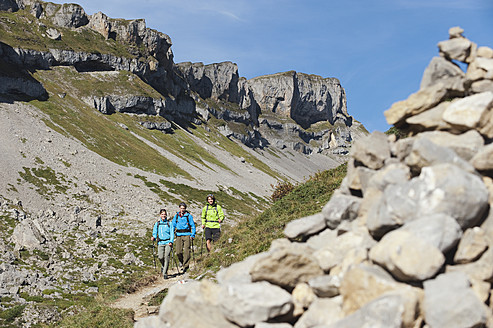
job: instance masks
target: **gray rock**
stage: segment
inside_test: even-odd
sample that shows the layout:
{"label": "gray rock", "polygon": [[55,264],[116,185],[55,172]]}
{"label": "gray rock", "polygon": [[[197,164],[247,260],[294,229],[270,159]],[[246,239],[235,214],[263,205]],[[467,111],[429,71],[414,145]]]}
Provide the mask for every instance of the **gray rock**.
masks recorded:
{"label": "gray rock", "polygon": [[347,112],[345,94],[343,89],[340,84],[339,80],[332,78],[324,78],[317,76],[291,72],[263,76],[251,79],[246,82],[244,86],[244,90],[245,97],[251,96],[252,101],[240,101],[243,103],[242,108],[248,108],[244,105],[254,108],[258,106],[261,112],[265,113],[274,112],[283,117],[292,118],[300,125],[305,128],[316,122],[323,121],[329,121],[332,125],[335,121],[337,113],[343,114],[347,118]]}
{"label": "gray rock", "polygon": [[420,87],[421,90],[439,82],[445,87],[452,90],[456,90],[460,92],[464,92],[465,73],[461,70],[459,66],[450,61],[449,61],[442,57],[434,57],[426,69],[423,75]]}
{"label": "gray rock", "polygon": [[421,89],[417,92],[411,95],[405,100],[394,103],[389,109],[384,112],[388,124],[401,125],[408,117],[419,114],[438,105],[441,102],[446,99],[457,95],[456,91],[445,88],[441,82],[437,82],[437,83],[425,89]]}
{"label": "gray rock", "polygon": [[287,323],[273,323],[261,322],[255,324],[254,328],[289,328],[293,327],[293,326]]}
{"label": "gray rock", "polygon": [[453,150],[464,160],[469,161],[484,145],[484,140],[478,131],[474,130],[471,130],[459,135],[452,134],[444,131],[436,131],[424,132],[418,135],[417,138],[423,137],[428,139],[439,146],[451,148]]}
{"label": "gray rock", "polygon": [[462,229],[455,219],[450,216],[440,213],[427,215],[405,224],[399,230],[407,231],[410,232],[417,237],[431,244],[437,248],[443,253],[446,254],[451,249],[457,245],[462,236]]}
{"label": "gray rock", "polygon": [[378,131],[374,131],[371,135],[361,139],[355,141],[351,150],[351,154],[356,162],[359,162],[363,165],[371,169],[378,169],[382,168],[386,159],[390,157],[390,148],[388,143],[387,136],[383,133]]}
{"label": "gray rock", "polygon": [[477,45],[465,38],[455,38],[439,42],[438,44],[440,55],[448,59],[452,60],[457,60],[463,62],[468,63],[472,62],[475,58],[477,49]]}
{"label": "gray rock", "polygon": [[12,235],[12,240],[15,244],[15,249],[26,249],[31,250],[36,249],[40,249],[47,240],[48,233],[39,221],[35,219],[26,219],[21,222],[16,226]]}
{"label": "gray rock", "polygon": [[474,81],[471,85],[470,89],[471,93],[481,93],[491,91],[493,91],[493,81],[491,80],[482,80],[478,81]]}
{"label": "gray rock", "polygon": [[46,31],[46,35],[51,39],[56,40],[61,40],[61,33],[57,30],[52,28],[48,28]]}
{"label": "gray rock", "polygon": [[219,294],[220,298],[220,306],[221,310],[227,319],[243,327],[252,326],[256,323],[267,321],[276,317],[288,314],[293,309],[293,305],[291,295],[280,287],[264,282],[258,282],[250,284],[231,284],[222,286]]}
{"label": "gray rock", "polygon": [[430,243],[408,231],[399,229],[386,234],[370,251],[369,254],[370,259],[388,270],[393,276],[402,281],[421,281],[434,277],[442,267],[445,262],[445,257],[439,249]]}
{"label": "gray rock", "polygon": [[479,150],[474,156],[471,160],[472,165],[479,171],[489,171],[493,170],[493,144],[489,144]]}
{"label": "gray rock", "polygon": [[477,59],[478,57],[489,58],[493,58],[493,49],[489,47],[485,46],[480,46],[477,50]]}
{"label": "gray rock", "polygon": [[465,160],[460,157],[452,150],[446,147],[441,147],[424,136],[421,136],[414,141],[410,154],[405,158],[405,162],[416,175],[420,173],[422,168],[442,163],[450,163],[455,165],[468,172],[475,172],[474,167]]}
{"label": "gray rock", "polygon": [[321,298],[314,301],[309,308],[299,319],[294,326],[296,328],[310,328],[312,327],[328,325],[338,321],[344,317],[341,306],[341,300],[336,298],[330,299]]}
{"label": "gray rock", "polygon": [[[390,164],[377,171],[370,179],[368,183],[368,188],[373,188],[383,192],[387,186],[395,184],[399,184],[404,182],[410,180],[411,176],[410,170],[408,166],[401,163],[397,163],[395,164]],[[364,194],[365,198],[368,195]]]}
{"label": "gray rock", "polygon": [[[441,213],[449,215],[457,221],[463,230],[478,223],[487,207],[488,199],[488,192],[481,180],[477,175],[462,170],[453,164],[446,163],[423,168],[419,177],[412,179],[408,182],[397,185],[391,185],[386,188],[382,196],[368,213],[366,225],[373,236],[382,236],[386,232],[407,222],[428,214]],[[455,177],[450,180],[450,176]]]}
{"label": "gray rock", "polygon": [[459,131],[465,131],[478,128],[480,133],[485,134],[480,130],[486,125],[485,120],[490,109],[493,105],[493,92],[483,92],[485,93],[476,94],[459,100],[450,105],[443,113],[443,119]]}
{"label": "gray rock", "polygon": [[311,278],[324,274],[316,260],[312,255],[313,250],[301,243],[295,243],[288,246],[278,248],[273,250],[264,258],[259,259],[250,270],[250,274],[254,282],[265,280],[281,287],[291,290],[299,283],[304,282],[308,282]]}
{"label": "gray rock", "polygon": [[449,102],[443,102],[434,107],[419,114],[409,117],[405,121],[406,123],[412,126],[413,131],[432,130],[451,130],[451,125],[444,121],[442,118],[443,113],[448,106],[456,100],[453,100]]}
{"label": "gray rock", "polygon": [[236,103],[239,101],[238,96],[239,96],[238,85],[239,78],[237,65],[231,62],[215,63],[216,64],[205,65],[202,63],[195,63],[186,62],[176,64],[176,67],[179,69],[192,90],[196,92],[204,99],[211,98],[220,99],[231,102]]}
{"label": "gray rock", "polygon": [[340,277],[336,276],[326,275],[315,277],[309,280],[308,284],[313,290],[318,297],[333,297],[339,295],[339,290],[341,282]]}
{"label": "gray rock", "polygon": [[222,284],[243,283],[251,283],[252,281],[250,274],[250,271],[252,267],[258,260],[267,256],[267,253],[264,252],[247,257],[245,260],[238,262],[233,263],[233,264],[226,268],[219,270],[216,276],[218,283]]}
{"label": "gray rock", "polygon": [[219,287],[209,281],[205,280],[201,282],[191,282],[183,284],[175,284],[169,288],[167,297],[164,300],[159,311],[159,318],[164,323],[161,327],[182,327],[186,328],[207,327],[211,328],[215,327],[226,328],[237,328],[237,326],[226,319],[221,311],[220,307],[221,299],[219,299]]}
{"label": "gray rock", "polygon": [[401,328],[403,324],[402,319],[404,309],[402,296],[396,295],[384,295],[367,304],[354,313],[347,316],[347,317],[327,326],[329,328],[348,328],[361,327],[384,328]]}
{"label": "gray rock", "polygon": [[371,237],[366,229],[362,228],[357,230],[347,232],[339,236],[331,243],[326,246],[315,251],[313,254],[317,261],[319,266],[326,272],[327,272],[337,265],[343,262],[344,258],[353,250],[358,249],[366,250],[373,246],[375,242]]}
{"label": "gray rock", "polygon": [[491,281],[493,278],[493,248],[490,244],[486,251],[482,254],[480,258],[475,261],[468,263],[462,264],[448,265],[445,271],[446,273],[451,272],[461,272],[467,274],[470,279],[481,281]]}
{"label": "gray rock", "polygon": [[464,36],[462,35],[464,31],[461,27],[457,26],[449,29],[449,39],[460,38]]}
{"label": "gray rock", "polygon": [[333,243],[338,234],[336,230],[328,229],[326,229],[320,233],[309,238],[306,242],[307,246],[315,250],[323,248]]}
{"label": "gray rock", "polygon": [[466,74],[466,79],[467,79],[466,83],[470,84],[474,82],[484,80],[484,79],[491,80],[493,76],[493,58],[491,57],[487,58],[477,57],[468,67]]}
{"label": "gray rock", "polygon": [[484,252],[488,249],[489,245],[485,231],[479,227],[475,227],[466,230],[459,244],[456,252],[454,256],[454,262],[460,264],[469,263],[475,261],[481,257]]}
{"label": "gray rock", "polygon": [[165,327],[165,325],[158,316],[147,316],[149,317],[138,318],[134,325],[134,328],[158,328]]}
{"label": "gray rock", "polygon": [[75,28],[87,25],[89,21],[87,16],[85,12],[81,6],[76,4],[63,4],[58,11],[57,11],[52,19],[54,24],[61,27]]}
{"label": "gray rock", "polygon": [[361,200],[362,199],[352,196],[344,195],[339,193],[335,193],[331,198],[327,204],[323,207],[322,212],[327,227],[331,229],[335,229],[343,221],[353,221],[357,216]]}
{"label": "gray rock", "polygon": [[291,239],[295,239],[299,237],[305,239],[310,236],[316,234],[326,228],[326,219],[322,213],[318,213],[313,215],[294,220],[289,222],[286,226],[284,230],[284,234],[287,238]]}
{"label": "gray rock", "polygon": [[488,309],[476,296],[472,289],[466,275],[459,272],[443,274],[432,280],[425,281],[423,285],[425,294],[423,305],[424,316],[426,323],[432,327],[448,327],[452,328],[457,327],[476,327],[485,326],[488,318]]}

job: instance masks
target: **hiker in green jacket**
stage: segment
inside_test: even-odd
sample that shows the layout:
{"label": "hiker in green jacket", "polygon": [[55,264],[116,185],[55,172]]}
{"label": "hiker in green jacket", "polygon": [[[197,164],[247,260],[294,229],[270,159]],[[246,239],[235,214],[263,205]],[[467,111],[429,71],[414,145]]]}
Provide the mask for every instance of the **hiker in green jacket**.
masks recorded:
{"label": "hiker in green jacket", "polygon": [[221,206],[217,204],[215,198],[213,194],[209,194],[206,199],[208,204],[203,208],[201,216],[202,222],[202,227],[204,230],[206,241],[207,252],[210,252],[212,247],[211,242],[219,239],[221,233],[220,228],[220,223],[222,223],[224,219],[224,214]]}

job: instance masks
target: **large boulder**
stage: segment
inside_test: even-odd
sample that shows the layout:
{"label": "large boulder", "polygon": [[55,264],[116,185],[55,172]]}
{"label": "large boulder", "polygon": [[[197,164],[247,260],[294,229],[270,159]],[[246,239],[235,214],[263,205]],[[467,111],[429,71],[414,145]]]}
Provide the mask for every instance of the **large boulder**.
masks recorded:
{"label": "large boulder", "polygon": [[424,298],[423,307],[425,321],[432,327],[448,327],[452,328],[471,327],[482,327],[486,326],[487,321],[491,314],[487,308],[477,297],[471,288],[467,276],[461,272],[442,274],[435,279],[424,282]]}
{"label": "large boulder", "polygon": [[74,28],[80,27],[88,24],[89,20],[84,10],[80,5],[76,4],[63,4],[60,8],[55,14],[52,18],[54,24],[61,27]]}

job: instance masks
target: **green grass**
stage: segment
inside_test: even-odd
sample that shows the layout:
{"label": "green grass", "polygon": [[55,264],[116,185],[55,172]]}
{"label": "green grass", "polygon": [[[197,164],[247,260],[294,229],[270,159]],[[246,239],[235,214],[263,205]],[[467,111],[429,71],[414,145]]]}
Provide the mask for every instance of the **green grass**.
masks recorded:
{"label": "green grass", "polygon": [[17,305],[15,306],[5,310],[0,310],[0,327],[16,327],[12,325],[16,319],[20,317],[26,305]]}
{"label": "green grass", "polygon": [[58,193],[62,194],[66,192],[68,188],[68,182],[63,175],[56,172],[49,167],[35,168],[31,168],[23,167],[24,172],[20,171],[19,173],[20,177],[25,181],[32,184],[37,188],[36,191],[47,198],[54,193]]}
{"label": "green grass", "polygon": [[[25,49],[29,49],[41,51],[47,51],[50,49],[59,49],[97,53],[112,54],[119,57],[132,58],[137,58],[133,53],[135,46],[112,40],[107,40],[100,34],[87,28],[74,30],[55,26],[47,19],[41,19],[39,20],[43,25],[34,24],[33,22],[38,20],[26,10],[20,10],[14,13],[0,11],[0,41],[5,43],[13,47],[21,47]],[[53,40],[46,36],[46,30],[51,27],[62,33],[62,40]]]}
{"label": "green grass", "polygon": [[[315,174],[306,182],[295,187],[293,191],[276,202],[269,208],[259,215],[247,217],[231,229],[224,229],[223,234],[216,247],[221,248],[220,252],[211,254],[200,261],[200,266],[196,271],[204,272],[209,270],[216,271],[221,267],[226,267],[251,255],[268,250],[272,241],[283,237],[283,231],[286,224],[292,220],[311,215],[321,211],[323,206],[329,201],[333,193],[340,185],[346,173],[347,165],[344,164],[334,169]],[[233,242],[228,242],[229,237]]]}
{"label": "green grass", "polygon": [[180,175],[191,179],[190,175],[175,164],[160,154],[154,149],[125,130],[114,124],[106,117],[83,103],[78,99],[68,96],[64,98],[52,97],[47,101],[32,101],[31,104],[39,108],[51,118],[44,122],[55,130],[69,137],[74,137],[80,141],[90,150],[111,161],[123,166],[133,166],[149,172],[153,172],[167,176],[173,176]]}
{"label": "green grass", "polygon": [[130,328],[134,326],[133,319],[133,311],[112,308],[101,302],[95,302],[84,311],[71,316],[64,317],[60,322],[55,325],[55,327],[61,327],[84,328],[88,327],[111,328],[116,327],[123,328],[127,327]]}
{"label": "green grass", "polygon": [[154,295],[152,297],[149,301],[148,305],[153,306],[160,306],[162,302],[167,295],[168,294],[168,290],[167,288]]}

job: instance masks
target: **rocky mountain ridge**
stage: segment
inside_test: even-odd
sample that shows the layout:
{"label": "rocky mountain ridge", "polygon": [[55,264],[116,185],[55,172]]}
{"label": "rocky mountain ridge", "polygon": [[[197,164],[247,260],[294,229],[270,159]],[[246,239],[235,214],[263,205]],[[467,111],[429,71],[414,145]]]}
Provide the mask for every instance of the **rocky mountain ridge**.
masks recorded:
{"label": "rocky mountain ridge", "polygon": [[[404,101],[398,102],[385,112],[388,122],[398,125],[408,136],[400,139],[377,131],[355,142],[352,148],[347,174],[341,186],[319,213],[289,222],[284,229],[285,238],[274,241],[268,251],[251,256],[217,272],[217,283],[205,280],[173,285],[161,305],[159,315],[138,320],[134,327],[280,327],[284,328],[401,327],[493,327],[493,136],[491,128],[493,111],[493,50],[488,47],[479,47],[463,36],[463,29],[457,27],[449,29],[449,39],[439,43],[440,57],[433,59],[424,73],[421,89]],[[468,64],[466,73],[462,72],[454,60]]]}
{"label": "rocky mountain ridge", "polygon": [[[324,128],[324,141],[306,138],[294,144],[289,143],[280,145],[308,153],[321,152],[339,155],[345,153],[351,141],[366,133],[362,125],[348,116],[344,90],[336,78],[324,78],[293,72],[280,73],[248,80],[239,77],[237,66],[230,62],[206,65],[199,63],[184,63],[174,64],[170,38],[166,34],[147,28],[143,19],[127,21],[109,18],[101,12],[88,16],[81,7],[75,4],[57,4],[23,0],[18,2],[10,1],[3,5],[10,11],[22,10],[34,16],[27,19],[38,19],[39,29],[45,29],[48,22],[54,25],[53,29],[89,30],[97,32],[107,40],[126,45],[127,54],[123,57],[107,53],[98,53],[57,48],[56,43],[65,40],[60,31],[50,31],[56,35],[54,46],[42,51],[10,46],[2,42],[0,51],[4,61],[24,69],[47,69],[54,66],[73,66],[79,71],[125,70],[134,73],[158,91],[161,95],[160,99],[143,98],[119,99],[122,95],[107,95],[87,100],[96,108],[108,114],[114,111],[160,115],[171,121],[185,120],[197,123],[196,116],[207,121],[211,106],[201,106],[196,98],[222,100],[234,107],[243,117],[250,116],[241,123],[247,126],[248,132],[228,134],[242,141],[246,141],[250,147],[265,147],[269,144],[278,144],[283,135],[290,135],[289,128],[282,129],[282,133],[270,132],[279,135],[276,139],[268,132],[265,137],[259,128],[259,115],[273,113],[275,117],[285,118],[305,129],[319,122],[328,122],[330,126],[338,125],[339,129]],[[35,81],[19,77],[17,84],[9,78],[10,89],[2,93],[18,93],[34,98],[45,98],[46,94]],[[230,113],[220,115],[224,120],[235,116]],[[26,81],[32,82],[32,88],[26,88]],[[49,39],[47,30],[41,35]],[[223,112],[222,106],[213,106]],[[338,140],[329,144],[330,139]],[[296,138],[296,133],[291,135]]]}

